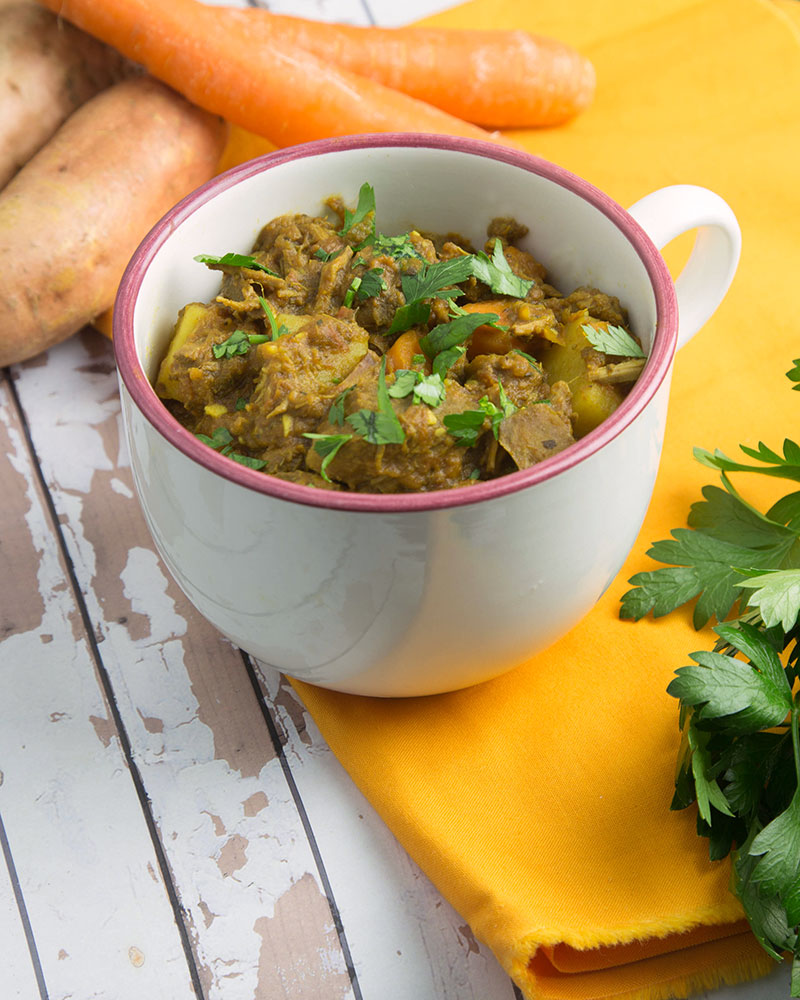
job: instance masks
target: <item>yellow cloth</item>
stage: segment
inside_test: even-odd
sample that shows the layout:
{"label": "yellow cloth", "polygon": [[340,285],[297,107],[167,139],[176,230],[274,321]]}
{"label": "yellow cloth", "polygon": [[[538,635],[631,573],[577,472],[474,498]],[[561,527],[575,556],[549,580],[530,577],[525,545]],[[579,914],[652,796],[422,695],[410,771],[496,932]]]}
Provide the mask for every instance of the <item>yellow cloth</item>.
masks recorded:
{"label": "yellow cloth", "polygon": [[[431,698],[395,701],[361,698],[295,685],[335,753],[412,856],[531,998],[542,1000],[660,1000],[758,976],[774,966],[747,929],[740,906],[728,891],[728,863],[712,864],[694,830],[694,813],[669,811],[678,736],[676,702],[664,693],[674,669],[687,663],[690,651],[710,647],[710,634],[696,635],[683,611],[658,622],[619,622],[618,603],[632,573],[652,566],[644,556],[649,543],[685,523],[688,507],[714,475],[691,460],[694,444],[737,453],[739,443],[778,445],[796,424],[798,402],[783,374],[800,352],[796,273],[800,258],[800,0],[570,0],[548,5],[517,0],[476,0],[427,21],[455,27],[518,27],[570,41],[593,59],[599,78],[594,106],[566,128],[512,134],[519,144],[590,179],[625,206],[662,185],[686,182],[708,186],[729,200],[742,225],[744,244],[740,269],[726,301],[706,328],[678,354],[663,459],[654,497],[638,542],[618,578],[593,612],[561,642],[512,673],[474,689]],[[221,170],[270,149],[268,142],[234,128]],[[686,257],[691,241],[682,238],[664,252],[674,271]],[[767,482],[747,483],[746,494],[758,505],[776,493]]]}
{"label": "yellow cloth", "polygon": [[[728,891],[729,864],[708,862],[705,842],[695,836],[693,811],[669,812],[678,735],[677,703],[664,692],[675,668],[687,664],[690,651],[710,647],[711,635],[693,633],[687,613],[635,624],[617,620],[619,599],[632,573],[653,566],[644,554],[650,542],[685,524],[688,507],[715,476],[691,459],[694,444],[738,453],[738,443],[778,445],[797,428],[799,399],[784,374],[800,351],[796,277],[800,258],[800,20],[797,0],[565,0],[557,5],[516,0],[478,0],[429,20],[446,26],[519,27],[571,41],[593,58],[599,78],[595,105],[567,128],[513,134],[525,147],[586,177],[625,205],[665,183],[687,182],[708,186],[729,200],[742,225],[744,244],[740,270],[723,307],[677,358],[662,467],[646,522],[626,566],[595,610],[562,641],[515,672],[471,690],[424,699],[381,701],[296,686],[333,750],[397,837],[530,997],[542,1000],[661,999],[760,975],[773,967],[740,920],[740,906]],[[746,481],[745,493],[760,504],[770,487]],[[674,267],[687,249],[682,245],[666,256]]]}

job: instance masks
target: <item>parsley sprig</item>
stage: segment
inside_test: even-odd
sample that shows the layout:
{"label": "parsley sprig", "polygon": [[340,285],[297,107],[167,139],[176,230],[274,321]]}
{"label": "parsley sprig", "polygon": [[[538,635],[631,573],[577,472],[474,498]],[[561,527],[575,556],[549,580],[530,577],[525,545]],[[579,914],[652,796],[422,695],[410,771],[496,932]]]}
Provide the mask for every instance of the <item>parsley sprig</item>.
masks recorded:
{"label": "parsley sprig", "polygon": [[200,441],[229,458],[247,467],[258,470],[262,469],[266,465],[265,461],[241,454],[235,451],[233,445],[234,437],[226,427],[217,427],[211,436],[199,433],[195,435]]}
{"label": "parsley sprig", "polygon": [[[800,645],[800,491],[790,492],[763,513],[748,503],[734,487],[728,474],[740,472],[800,481],[800,446],[787,438],[780,453],[761,442],[755,447],[739,446],[752,463],[733,460],[720,451],[694,450],[697,461],[720,472],[722,488],[707,485],[689,513],[689,528],[673,530],[671,539],[654,543],[648,553],[666,566],[631,577],[632,589],[622,596],[622,618],[663,615],[696,598],[693,622],[698,629],[715,617],[718,638],[714,649],[691,653],[692,665],[678,668],[667,692],[679,700],[682,738],[673,809],[697,804],[699,833],[708,838],[711,859],[732,858],[732,889],[739,898],[756,937],[768,953],[779,962],[787,952],[792,956],[791,997],[800,996]],[[800,384],[799,358],[786,377]]]}

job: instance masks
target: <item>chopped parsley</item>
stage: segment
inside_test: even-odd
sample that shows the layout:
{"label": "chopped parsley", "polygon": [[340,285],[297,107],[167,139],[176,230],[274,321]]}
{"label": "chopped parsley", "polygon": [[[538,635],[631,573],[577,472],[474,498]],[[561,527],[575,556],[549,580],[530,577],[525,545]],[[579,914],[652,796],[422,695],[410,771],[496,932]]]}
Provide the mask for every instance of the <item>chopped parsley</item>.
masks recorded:
{"label": "chopped parsley", "polygon": [[252,345],[256,345],[267,341],[271,338],[266,335],[248,333],[238,328],[224,341],[212,345],[212,353],[216,359],[231,358],[240,355],[246,355]]}
{"label": "chopped parsley", "polygon": [[482,431],[486,418],[486,413],[482,410],[470,410],[459,413],[446,415],[443,419],[444,424],[458,446],[469,447],[475,444]]}
{"label": "chopped parsley", "polygon": [[445,400],[445,389],[441,375],[437,374],[426,375],[416,370],[400,369],[395,374],[395,381],[388,389],[389,396],[395,398],[404,398],[411,394],[414,403],[425,403],[433,408],[438,406]]}
{"label": "chopped parsley", "polygon": [[334,251],[328,252],[319,247],[313,253],[314,257],[326,263],[334,259],[342,253],[345,247],[341,247]]}
{"label": "chopped parsley", "polygon": [[422,259],[412,243],[408,233],[397,236],[388,236],[377,233],[369,243],[375,255],[384,255],[389,256],[396,260],[411,259]]}
{"label": "chopped parsley", "polygon": [[263,460],[257,459],[233,451],[234,436],[224,427],[217,427],[211,436],[199,433],[195,435],[200,441],[227,457],[247,467],[257,470],[261,469],[267,464]]}
{"label": "chopped parsley", "polygon": [[328,412],[328,419],[330,423],[339,426],[343,426],[345,417],[344,412],[344,401],[349,392],[353,391],[356,385],[351,385],[340,393],[336,397]]}
{"label": "chopped parsley", "polygon": [[357,434],[373,444],[380,445],[392,443],[402,443],[405,439],[405,432],[392,406],[385,379],[385,365],[386,361],[385,356],[381,361],[377,393],[378,411],[362,409],[348,416],[346,420]]}
{"label": "chopped parsley", "polygon": [[194,260],[213,268],[236,267],[260,271],[275,277],[281,276],[256,260],[253,256],[230,252],[220,256],[201,254],[194,256]]}
{"label": "chopped parsley", "polygon": [[345,208],[344,223],[338,235],[344,235],[364,221],[372,214],[374,228],[375,200],[374,188],[366,182],[361,185],[358,197],[357,206],[353,212]]}
{"label": "chopped parsley", "polygon": [[516,411],[517,407],[509,400],[501,384],[498,382],[500,407],[491,402],[487,396],[483,396],[478,402],[479,410],[467,410],[457,414],[449,414],[443,418],[443,423],[454,438],[456,445],[470,447],[476,443],[482,431],[487,417],[490,422],[490,428],[495,438],[499,436],[499,428],[502,421]]}
{"label": "chopped parsley", "polygon": [[607,324],[605,328],[600,328],[587,324],[582,324],[582,330],[592,347],[608,355],[628,357],[645,358],[645,354],[640,346],[627,331],[621,327]]}
{"label": "chopped parsley", "polygon": [[320,469],[320,474],[325,481],[331,482],[327,472],[327,467],[343,445],[352,439],[353,434],[322,434],[309,432],[302,435],[314,441],[313,448],[323,459]]}
{"label": "chopped parsley", "polygon": [[362,301],[379,294],[387,288],[381,267],[376,267],[367,271],[361,276],[355,276],[345,295],[343,305],[350,309],[354,300]]}
{"label": "chopped parsley", "polygon": [[493,293],[510,295],[516,298],[525,298],[533,284],[532,280],[520,278],[513,272],[503,252],[503,245],[499,238],[495,238],[493,253],[491,259],[482,251],[471,257],[472,265],[471,275],[488,285]]}
{"label": "chopped parsley", "polygon": [[534,357],[518,348],[512,348],[512,353],[518,354],[527,360],[536,370],[540,372],[542,371],[542,367],[539,361]]}

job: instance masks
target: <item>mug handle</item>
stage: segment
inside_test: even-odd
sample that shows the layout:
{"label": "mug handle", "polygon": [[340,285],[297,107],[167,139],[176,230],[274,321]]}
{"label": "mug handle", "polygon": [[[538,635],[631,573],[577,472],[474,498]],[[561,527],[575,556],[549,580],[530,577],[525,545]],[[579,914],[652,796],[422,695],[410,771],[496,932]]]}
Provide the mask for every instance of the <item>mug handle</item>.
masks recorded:
{"label": "mug handle", "polygon": [[691,255],[675,283],[678,304],[679,326],[677,348],[683,347],[707,321],[719,306],[730,286],[738,264],[741,248],[741,231],[733,211],[720,196],[705,188],[692,185],[673,185],[655,191],[639,200],[627,211],[644,230],[659,250],[676,237],[696,227],[698,231]]}

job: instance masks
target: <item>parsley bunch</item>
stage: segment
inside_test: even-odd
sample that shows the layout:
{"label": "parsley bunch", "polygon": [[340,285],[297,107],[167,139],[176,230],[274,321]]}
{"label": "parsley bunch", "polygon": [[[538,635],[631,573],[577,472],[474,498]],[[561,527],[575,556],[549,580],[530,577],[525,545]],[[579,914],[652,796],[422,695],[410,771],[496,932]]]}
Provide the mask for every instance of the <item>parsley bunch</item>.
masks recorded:
{"label": "parsley bunch", "polygon": [[[746,501],[730,482],[730,472],[744,472],[800,481],[800,445],[787,438],[780,453],[759,442],[757,447],[740,446],[749,463],[732,460],[720,451],[694,450],[697,461],[720,472],[723,488],[707,486],[689,513],[689,528],[673,530],[671,539],[656,542],[647,553],[666,566],[631,577],[633,588],[622,597],[621,618],[639,619],[651,611],[657,618],[696,598],[693,623],[698,630],[715,617],[716,648],[691,654],[694,664],[679,668],[667,691],[679,700],[682,738],[672,809],[698,804],[698,833],[708,838],[711,859],[732,858],[732,889],[739,898],[756,937],[767,952],[779,962],[786,953],[792,956],[791,997],[800,997],[800,646],[800,491],[790,492],[762,513]],[[800,358],[786,376],[800,384]]]}

